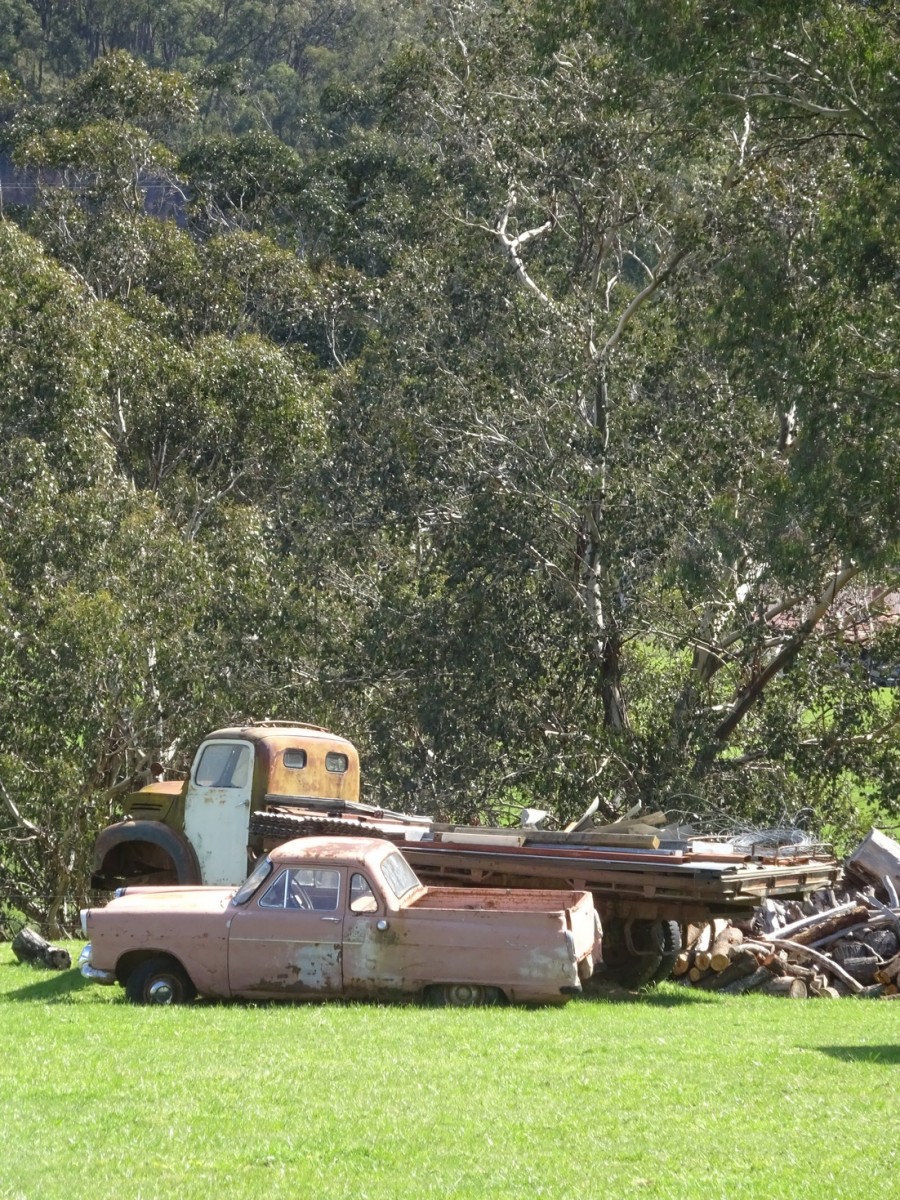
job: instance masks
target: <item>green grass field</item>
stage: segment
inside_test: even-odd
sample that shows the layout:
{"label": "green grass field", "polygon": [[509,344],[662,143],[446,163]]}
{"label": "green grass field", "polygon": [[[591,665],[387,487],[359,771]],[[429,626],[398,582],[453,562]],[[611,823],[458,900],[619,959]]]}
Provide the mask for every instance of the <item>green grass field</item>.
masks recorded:
{"label": "green grass field", "polygon": [[0,1129],[0,1197],[33,1200],[292,1197],[297,1200],[530,1197],[826,1198],[895,1196],[900,1142],[896,1087],[900,1069],[900,1003],[880,1001],[791,1001],[757,997],[715,997],[667,986],[648,996],[573,1002],[564,1009],[451,1010],[369,1005],[269,1006],[201,1002],[186,1008],[146,1009],[128,1006],[119,990],[85,983],[74,969],[59,975],[16,964],[7,945],[0,947]]}

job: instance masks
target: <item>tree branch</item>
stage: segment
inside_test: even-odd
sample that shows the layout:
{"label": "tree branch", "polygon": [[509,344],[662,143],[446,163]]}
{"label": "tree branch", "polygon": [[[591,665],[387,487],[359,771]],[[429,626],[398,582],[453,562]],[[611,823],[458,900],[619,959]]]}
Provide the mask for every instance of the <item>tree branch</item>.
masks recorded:
{"label": "tree branch", "polygon": [[607,359],[621,338],[628,325],[636,313],[668,279],[678,265],[688,254],[688,250],[684,248],[677,251],[666,267],[661,272],[652,276],[650,282],[633,298],[620,317],[615,329],[601,350],[594,352],[595,358],[601,361]]}
{"label": "tree branch", "polygon": [[13,817],[17,825],[26,829],[35,836],[40,835],[40,829],[28,820],[22,816],[4,784],[0,779],[0,795],[3,799],[6,806]]}
{"label": "tree branch", "polygon": [[839,593],[861,571],[859,566],[844,565],[833,577],[815,604],[810,614],[784,648],[746,686],[735,701],[729,714],[716,729],[714,736],[720,742],[727,739],[763,692],[768,683],[796,657],[826,613]]}
{"label": "tree branch", "polygon": [[519,253],[522,246],[552,230],[554,221],[552,217],[541,226],[524,232],[515,237],[510,237],[507,232],[508,222],[517,201],[515,189],[510,188],[508,199],[497,226],[493,231],[494,235],[503,247],[512,263],[518,280],[546,305],[552,307],[552,301],[539,287],[529,275]]}

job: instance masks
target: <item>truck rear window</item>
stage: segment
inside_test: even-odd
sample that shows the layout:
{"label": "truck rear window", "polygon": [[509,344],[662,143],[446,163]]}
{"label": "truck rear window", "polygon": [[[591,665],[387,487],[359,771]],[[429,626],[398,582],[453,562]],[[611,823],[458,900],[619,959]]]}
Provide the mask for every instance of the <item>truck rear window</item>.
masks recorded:
{"label": "truck rear window", "polygon": [[387,857],[382,864],[381,869],[386,882],[396,897],[400,899],[411,890],[421,885],[420,881],[413,870],[399,852],[395,852]]}
{"label": "truck rear window", "polygon": [[327,752],[325,760],[326,770],[333,773],[343,773],[347,771],[348,767],[348,757],[346,754],[330,751]]}

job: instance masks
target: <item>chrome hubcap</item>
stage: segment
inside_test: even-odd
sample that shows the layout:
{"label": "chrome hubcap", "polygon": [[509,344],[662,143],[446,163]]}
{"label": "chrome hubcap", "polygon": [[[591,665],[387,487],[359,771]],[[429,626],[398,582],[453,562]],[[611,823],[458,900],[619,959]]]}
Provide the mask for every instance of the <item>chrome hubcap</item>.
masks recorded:
{"label": "chrome hubcap", "polygon": [[172,1004],[174,999],[174,990],[171,982],[164,980],[157,980],[152,983],[148,990],[148,1002],[155,1004]]}

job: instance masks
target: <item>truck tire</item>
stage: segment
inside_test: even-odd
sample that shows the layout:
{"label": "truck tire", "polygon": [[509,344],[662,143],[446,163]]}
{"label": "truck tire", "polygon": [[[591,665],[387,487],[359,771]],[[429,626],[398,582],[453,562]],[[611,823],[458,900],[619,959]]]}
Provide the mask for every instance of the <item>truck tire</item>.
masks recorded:
{"label": "truck tire", "polygon": [[636,919],[629,922],[619,918],[604,920],[601,947],[605,978],[629,989],[650,986],[665,979],[670,973],[681,947],[680,926],[675,921]]}
{"label": "truck tire", "polygon": [[442,985],[433,985],[426,990],[426,998],[432,1005],[446,1007],[463,1007],[490,1006],[498,1004],[502,998],[502,994],[498,988],[469,984],[444,984]]}
{"label": "truck tire", "polygon": [[682,948],[682,940],[681,927],[677,922],[669,920],[661,920],[657,923],[659,927],[659,941],[661,948],[661,955],[659,965],[650,982],[653,985],[662,982],[670,976],[676,960]]}
{"label": "truck tire", "polygon": [[168,1005],[187,1003],[196,997],[196,989],[186,972],[175,959],[163,956],[145,960],[136,966],[127,979],[125,989],[128,1000],[135,1004]]}

